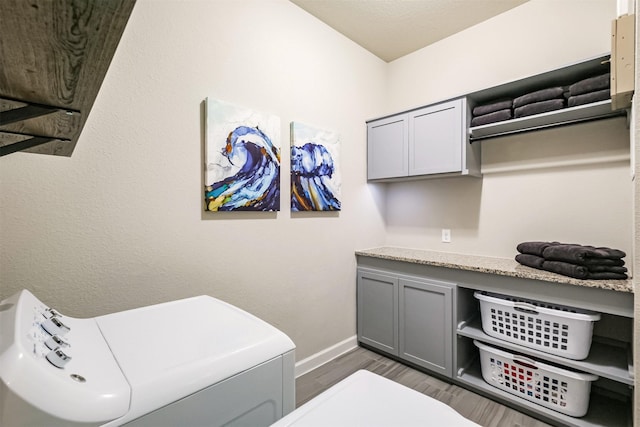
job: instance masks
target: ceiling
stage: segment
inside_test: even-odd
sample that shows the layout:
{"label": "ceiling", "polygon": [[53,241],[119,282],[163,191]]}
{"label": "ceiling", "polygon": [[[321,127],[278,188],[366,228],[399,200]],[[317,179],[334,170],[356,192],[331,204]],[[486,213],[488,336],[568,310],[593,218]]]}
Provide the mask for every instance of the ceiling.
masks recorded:
{"label": "ceiling", "polygon": [[529,0],[289,0],[388,63],[394,60],[477,24],[522,4]]}

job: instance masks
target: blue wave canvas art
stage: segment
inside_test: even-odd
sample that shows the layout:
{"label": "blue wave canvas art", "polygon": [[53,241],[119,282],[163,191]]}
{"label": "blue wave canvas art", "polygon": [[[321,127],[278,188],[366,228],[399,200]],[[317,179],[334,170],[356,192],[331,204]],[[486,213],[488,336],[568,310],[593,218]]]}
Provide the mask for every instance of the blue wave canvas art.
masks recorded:
{"label": "blue wave canvas art", "polygon": [[341,191],[341,177],[339,167],[339,154],[340,142],[339,135],[334,132],[320,129],[298,122],[291,122],[291,211],[341,211],[340,195]]}
{"label": "blue wave canvas art", "polygon": [[204,191],[206,211],[280,211],[280,120],[277,116],[256,112],[250,109],[216,100],[206,99],[206,154],[205,187]]}

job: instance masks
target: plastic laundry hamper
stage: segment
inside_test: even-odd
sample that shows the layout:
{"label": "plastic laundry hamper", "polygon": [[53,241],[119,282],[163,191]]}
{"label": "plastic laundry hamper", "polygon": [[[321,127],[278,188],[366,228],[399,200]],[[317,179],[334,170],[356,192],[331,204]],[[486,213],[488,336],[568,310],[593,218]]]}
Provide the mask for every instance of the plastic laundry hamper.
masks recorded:
{"label": "plastic laundry hamper", "polygon": [[569,359],[580,360],[588,356],[591,345],[594,322],[600,319],[600,313],[570,307],[513,297],[481,291],[477,291],[473,294],[480,302],[482,325],[484,332],[490,336]]}
{"label": "plastic laundry hamper", "polygon": [[528,358],[489,346],[474,340],[474,344],[479,348],[482,374],[485,381],[491,385],[545,407],[573,417],[581,417],[587,413],[592,382],[599,378],[595,375],[577,372],[542,363]]}

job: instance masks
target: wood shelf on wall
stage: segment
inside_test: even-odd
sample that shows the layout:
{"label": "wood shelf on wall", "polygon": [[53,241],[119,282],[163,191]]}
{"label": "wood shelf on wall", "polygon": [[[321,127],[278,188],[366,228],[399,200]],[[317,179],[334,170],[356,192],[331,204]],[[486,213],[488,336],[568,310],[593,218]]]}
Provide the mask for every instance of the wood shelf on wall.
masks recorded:
{"label": "wood shelf on wall", "polygon": [[52,1],[44,0],[3,0],[0,4],[0,14],[2,18],[2,37],[0,43],[0,155],[21,151],[68,156],[72,154],[81,131],[92,107],[134,6],[136,0],[109,0],[78,2],[67,0]]}

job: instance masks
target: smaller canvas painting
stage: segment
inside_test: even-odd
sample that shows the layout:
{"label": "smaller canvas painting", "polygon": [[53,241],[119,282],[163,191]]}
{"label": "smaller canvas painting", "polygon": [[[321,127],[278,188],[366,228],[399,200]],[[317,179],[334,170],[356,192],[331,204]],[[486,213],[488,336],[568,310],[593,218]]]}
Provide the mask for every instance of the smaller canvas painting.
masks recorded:
{"label": "smaller canvas painting", "polygon": [[216,100],[206,99],[206,109],[205,186],[204,193],[206,211],[280,211],[280,117],[254,111],[250,109]]}
{"label": "smaller canvas painting", "polygon": [[339,154],[340,142],[339,135],[334,132],[317,128],[297,122],[291,122],[291,211],[341,211],[341,177],[339,167]]}

